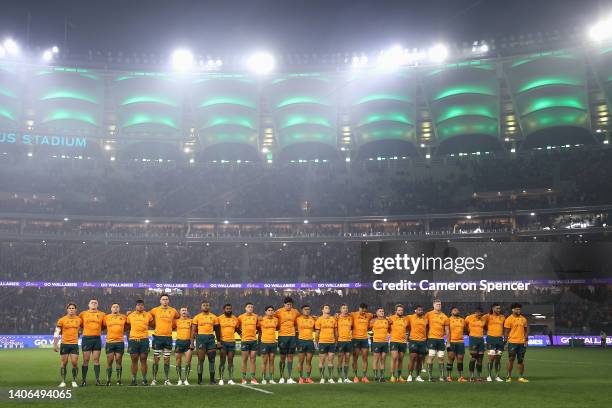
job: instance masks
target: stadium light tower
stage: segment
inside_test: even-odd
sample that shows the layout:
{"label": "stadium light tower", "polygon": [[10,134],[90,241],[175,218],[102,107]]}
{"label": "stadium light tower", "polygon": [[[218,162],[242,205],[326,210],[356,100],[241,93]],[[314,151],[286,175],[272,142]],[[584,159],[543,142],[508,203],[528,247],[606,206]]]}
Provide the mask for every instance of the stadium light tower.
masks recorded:
{"label": "stadium light tower", "polygon": [[270,54],[265,52],[257,52],[248,58],[247,63],[248,68],[257,74],[264,75],[269,73],[273,71],[275,67],[275,61],[274,57]]}
{"label": "stadium light tower", "polygon": [[193,66],[194,60],[194,55],[189,49],[180,48],[175,50],[172,54],[171,59],[171,63],[174,70],[178,72],[187,72],[191,70]]}
{"label": "stadium light tower", "polygon": [[436,63],[440,63],[445,61],[448,56],[448,49],[445,45],[441,44],[438,44],[434,46],[429,50],[428,56],[431,62]]}

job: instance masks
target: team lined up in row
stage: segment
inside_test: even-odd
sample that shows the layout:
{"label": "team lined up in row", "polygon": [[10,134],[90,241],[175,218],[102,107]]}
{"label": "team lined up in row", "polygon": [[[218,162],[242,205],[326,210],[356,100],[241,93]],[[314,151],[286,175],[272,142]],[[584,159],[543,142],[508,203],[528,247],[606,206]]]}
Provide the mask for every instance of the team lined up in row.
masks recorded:
{"label": "team lined up in row", "polygon": [[[280,383],[295,383],[292,376],[294,353],[298,355],[298,383],[311,383],[312,357],[318,349],[320,382],[334,383],[334,354],[338,354],[337,367],[338,383],[369,382],[367,375],[370,344],[373,355],[375,381],[385,382],[386,354],[391,353],[391,382],[422,381],[420,373],[426,370],[429,382],[433,380],[433,361],[438,358],[440,381],[452,381],[452,370],[456,360],[459,382],[482,381],[483,361],[486,346],[488,350],[488,381],[503,381],[500,377],[501,358],[506,342],[508,351],[507,382],[510,382],[515,358],[518,364],[519,382],[528,382],[523,376],[528,333],[528,324],[519,304],[512,305],[512,315],[505,317],[496,303],[486,315],[480,309],[463,319],[457,306],[452,308],[450,318],[442,312],[440,300],[433,301],[433,310],[425,313],[422,306],[417,306],[412,314],[405,316],[403,305],[396,305],[393,315],[386,317],[384,307],[377,308],[375,314],[368,312],[367,305],[361,304],[358,312],[349,312],[349,305],[343,304],[338,313],[333,314],[329,305],[323,305],[320,317],[312,316],[310,306],[304,305],[299,313],[290,297],[284,299],[284,306],[277,310],[268,305],[263,316],[256,315],[253,303],[247,303],[243,314],[234,316],[231,305],[226,304],[219,316],[212,314],[209,301],[202,302],[200,313],[191,318],[187,307],[181,307],[179,311],[169,306],[169,296],[161,295],[159,306],[146,312],[143,300],[138,300],[133,311],[121,315],[119,304],[113,303],[109,315],[98,309],[98,300],[90,299],[87,310],[78,314],[74,302],[67,305],[67,314],[58,320],[54,338],[54,350],[60,352],[62,387],[66,385],[67,361],[72,363],[72,386],[77,386],[78,362],[78,336],[82,330],[81,345],[83,356],[81,386],[85,386],[89,363],[93,359],[96,385],[101,385],[99,361],[102,347],[101,334],[106,330],[107,382],[110,386],[114,361],[116,369],[117,384],[121,384],[125,334],[128,333],[128,352],[131,358],[132,385],[136,385],[139,361],[143,385],[147,385],[147,360],[149,352],[149,329],[153,327],[153,342],[152,386],[156,384],[160,361],[163,357],[164,384],[169,386],[170,359],[173,347],[172,333],[176,329],[175,354],[178,385],[189,385],[192,355],[195,349],[198,357],[197,373],[199,385],[203,380],[203,366],[207,356],[211,384],[215,384],[215,353],[220,349],[219,384],[223,386],[226,362],[229,374],[228,384],[233,384],[233,361],[238,337],[242,356],[242,383],[259,384],[256,378],[256,361],[258,350],[262,355],[262,384],[275,384],[274,361],[276,353],[280,351]],[[469,380],[463,376],[463,362],[465,353],[464,334],[469,335]],[[402,377],[403,359],[406,352],[410,355],[407,380]],[[353,374],[351,381],[348,374],[351,354]],[[362,363],[359,376],[358,363],[360,355]],[[249,362],[251,375],[247,381]]]}

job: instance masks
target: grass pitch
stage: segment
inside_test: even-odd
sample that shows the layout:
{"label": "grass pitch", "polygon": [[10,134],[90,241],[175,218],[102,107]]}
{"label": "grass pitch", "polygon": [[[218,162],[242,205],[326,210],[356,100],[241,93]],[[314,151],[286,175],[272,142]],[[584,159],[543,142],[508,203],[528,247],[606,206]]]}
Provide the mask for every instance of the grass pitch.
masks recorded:
{"label": "grass pitch", "polygon": [[[607,406],[612,399],[612,350],[555,348],[545,349],[530,348],[526,356],[526,376],[532,381],[528,384],[512,383],[399,383],[283,385],[252,386],[267,393],[236,385],[228,386],[193,385],[188,387],[131,387],[125,386],[93,387],[93,368],[89,370],[88,387],[75,389],[72,401],[17,401],[8,399],[8,389],[47,389],[55,387],[59,382],[59,355],[47,349],[0,350],[0,407],[21,407],[48,404],[111,408],[122,407],[152,407],[169,406],[173,408],[210,406],[217,407],[320,407],[375,407],[386,408],[407,406],[457,408],[467,407],[512,408],[529,406],[547,408]],[[129,370],[130,363],[127,354],[123,362],[123,381],[126,385],[131,377]],[[192,363],[191,384],[196,383],[196,357]],[[235,380],[240,378],[240,358],[236,355]],[[318,379],[318,363],[315,355],[313,374]],[[171,368],[171,378],[176,384],[176,371]],[[102,362],[101,377],[105,379],[105,363]],[[208,378],[207,366],[205,362],[205,382]],[[294,378],[298,374],[294,367]]]}

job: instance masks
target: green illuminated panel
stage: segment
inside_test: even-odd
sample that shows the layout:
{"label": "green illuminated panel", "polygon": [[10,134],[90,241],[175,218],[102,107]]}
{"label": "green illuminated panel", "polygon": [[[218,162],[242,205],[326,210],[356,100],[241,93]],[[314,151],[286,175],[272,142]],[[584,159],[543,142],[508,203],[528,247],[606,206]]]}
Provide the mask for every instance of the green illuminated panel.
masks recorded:
{"label": "green illuminated panel", "polygon": [[44,101],[59,99],[72,99],[87,102],[94,104],[98,103],[97,99],[89,95],[82,93],[74,91],[66,90],[59,90],[55,91],[52,91],[45,94],[38,99]]}
{"label": "green illuminated panel", "polygon": [[10,111],[8,109],[2,108],[0,106],[0,117],[2,117],[10,120],[13,121],[15,120],[14,114]]}
{"label": "green illuminated panel", "polygon": [[413,100],[405,95],[392,94],[386,93],[379,93],[377,94],[373,94],[367,95],[359,99],[355,104],[358,105],[365,104],[370,102],[379,101],[395,101],[409,103]]}
{"label": "green illuminated panel", "polygon": [[158,116],[146,114],[135,114],[135,115],[128,117],[126,121],[122,125],[123,128],[139,125],[150,124],[167,126],[174,129],[178,129],[176,122],[171,117],[163,116]]}
{"label": "green illuminated panel", "polygon": [[496,121],[498,116],[497,111],[490,106],[482,105],[471,105],[455,106],[452,105],[442,108],[436,118],[436,123],[441,123],[448,120],[460,118],[466,116],[480,116],[491,119]]}
{"label": "green illuminated panel", "polygon": [[331,121],[327,118],[318,116],[310,115],[289,115],[282,121],[280,125],[280,129],[282,129],[294,126],[307,125],[317,125],[327,127],[332,127]]}
{"label": "green illuminated panel", "polygon": [[322,143],[335,146],[337,141],[335,130],[337,116],[336,112],[335,93],[334,85],[328,75],[318,73],[289,74],[281,78],[272,79],[265,92],[269,95],[271,105],[274,109],[272,113],[276,130],[276,140],[281,148],[298,143]]}
{"label": "green illuminated panel", "polygon": [[122,106],[141,103],[149,103],[165,105],[173,107],[176,107],[177,105],[176,101],[172,100],[172,99],[161,96],[147,95],[149,96],[141,95],[136,96],[131,96],[125,99],[121,103]]}
{"label": "green illuminated panel", "polygon": [[15,98],[16,96],[15,92],[10,89],[2,87],[0,87],[0,96],[4,96],[10,98]]}
{"label": "green illuminated panel", "polygon": [[588,97],[586,89],[586,66],[581,57],[566,53],[558,53],[552,52],[518,59],[508,64],[506,72],[510,89],[513,94],[522,130],[525,136],[544,129],[564,126],[589,127],[589,110]]}
{"label": "green illuminated panel", "polygon": [[483,135],[499,139],[499,82],[496,76],[496,65],[489,63],[475,64],[464,63],[460,64],[453,64],[441,69],[436,69],[425,76],[424,90],[429,103],[438,143],[442,143],[451,138],[464,136]]}
{"label": "green illuminated panel", "polygon": [[478,84],[458,84],[456,86],[444,89],[434,96],[433,100],[436,101],[447,97],[459,95],[470,94],[478,94],[490,96],[497,96],[497,89],[493,86],[485,86]]}
{"label": "green illuminated panel", "polygon": [[454,137],[468,135],[487,135],[497,137],[499,132],[497,121],[488,120],[484,121],[481,119],[472,117],[466,118],[465,117],[458,120],[445,121],[444,123],[437,125],[437,135],[440,141],[447,140]]}
{"label": "green illuminated panel", "polygon": [[522,118],[522,122],[523,130],[527,135],[543,129],[560,126],[588,127],[588,113],[579,111],[574,109],[560,108],[556,107],[551,109],[536,111]]}
{"label": "green illuminated panel", "polygon": [[53,111],[49,114],[43,118],[42,123],[47,123],[55,121],[74,121],[83,122],[89,124],[93,126],[97,126],[98,124],[95,118],[90,114],[84,112],[69,110],[60,110],[62,109]]}
{"label": "green illuminated panel", "polygon": [[244,107],[254,109],[256,108],[256,104],[248,99],[233,97],[220,96],[212,98],[205,100],[199,104],[199,108],[206,108],[215,106],[220,105],[235,105]]}
{"label": "green illuminated panel", "polygon": [[245,144],[257,149],[258,143],[258,130],[259,126],[257,82],[247,76],[234,74],[210,73],[194,80],[191,99],[193,104],[198,131],[198,135],[201,146],[206,147],[218,144]]}
{"label": "green illuminated panel", "polygon": [[362,144],[384,140],[414,140],[415,136],[415,131],[413,127],[393,127],[388,125],[381,129],[371,130],[357,130],[355,135],[360,145]]}
{"label": "green illuminated panel", "polygon": [[370,114],[357,124],[357,126],[361,126],[368,125],[373,123],[382,122],[397,122],[402,123],[408,125],[413,125],[413,119],[406,114],[401,112],[391,112],[387,113],[378,113]]}
{"label": "green illuminated panel", "polygon": [[321,143],[334,146],[336,145],[336,137],[334,133],[330,131],[325,131],[321,129],[309,129],[305,127],[299,130],[293,132],[281,131],[279,135],[279,141],[281,148],[298,143]]}
{"label": "green illuminated panel", "polygon": [[204,147],[213,145],[217,144],[230,143],[235,143],[246,144],[256,146],[257,144],[257,134],[253,132],[249,133],[233,132],[213,132],[215,133],[202,132],[199,137],[200,143]]}
{"label": "green illuminated panel", "polygon": [[255,130],[255,126],[252,121],[246,118],[242,117],[215,117],[210,119],[204,123],[204,127],[211,127],[228,125],[232,126],[238,126],[246,128]]}
{"label": "green illuminated panel", "polygon": [[345,86],[344,95],[346,105],[350,107],[349,115],[352,140],[357,146],[389,140],[399,140],[412,143],[416,142],[415,124],[416,120],[416,110],[415,106],[416,82],[414,76],[405,72],[383,73],[373,72],[357,72],[352,75]]}
{"label": "green illuminated panel", "polygon": [[298,104],[312,104],[329,105],[329,103],[312,96],[297,96],[289,98],[283,100],[276,105],[276,108],[280,108],[291,105]]}

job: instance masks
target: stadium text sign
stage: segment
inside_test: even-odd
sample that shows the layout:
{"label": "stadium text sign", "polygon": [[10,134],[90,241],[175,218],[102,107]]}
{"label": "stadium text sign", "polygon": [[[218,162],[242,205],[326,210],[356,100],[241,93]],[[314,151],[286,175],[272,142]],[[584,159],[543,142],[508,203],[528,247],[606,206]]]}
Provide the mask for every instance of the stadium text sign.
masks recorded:
{"label": "stadium text sign", "polygon": [[0,144],[16,144],[32,146],[42,146],[65,147],[86,148],[87,144],[87,139],[84,137],[64,136],[52,135],[28,134],[22,134],[10,132],[0,132]]}

